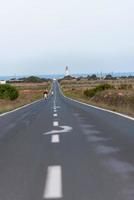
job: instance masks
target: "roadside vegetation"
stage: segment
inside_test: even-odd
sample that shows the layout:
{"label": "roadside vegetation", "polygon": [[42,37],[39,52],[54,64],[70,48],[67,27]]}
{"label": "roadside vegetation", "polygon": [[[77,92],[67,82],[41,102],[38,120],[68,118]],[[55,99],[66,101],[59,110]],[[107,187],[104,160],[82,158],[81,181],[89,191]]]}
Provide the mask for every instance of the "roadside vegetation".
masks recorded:
{"label": "roadside vegetation", "polygon": [[21,82],[26,83],[40,83],[47,82],[51,81],[51,79],[36,77],[38,76],[28,76],[30,77],[25,77],[17,79],[15,78],[13,78],[7,82],[10,83],[17,83]]}
{"label": "roadside vegetation", "polygon": [[40,99],[43,97],[43,93],[46,89],[49,91],[51,87],[51,81],[41,81],[37,82],[33,81],[36,79],[32,79],[31,83],[30,81],[16,81],[18,80],[12,81],[9,83],[4,85],[0,85],[0,113],[6,112],[14,109]]}
{"label": "roadside vegetation", "polygon": [[84,95],[91,98],[92,97],[97,96],[95,95],[105,90],[111,89],[115,89],[113,88],[115,87],[107,83],[103,84],[101,84],[91,89],[88,89],[84,90]]}
{"label": "roadside vegetation", "polygon": [[4,84],[6,85],[0,85],[0,99],[4,99],[13,100],[17,99],[19,97],[19,93],[17,89],[15,89],[17,88],[8,84]]}
{"label": "roadside vegetation", "polygon": [[124,77],[116,78],[109,75],[102,79],[101,79],[95,75],[91,76],[85,77],[74,78],[67,80],[67,78],[65,79],[59,80],[62,89],[65,95],[72,98],[79,100],[83,102],[101,107],[122,113],[132,116],[134,116],[134,77]]}

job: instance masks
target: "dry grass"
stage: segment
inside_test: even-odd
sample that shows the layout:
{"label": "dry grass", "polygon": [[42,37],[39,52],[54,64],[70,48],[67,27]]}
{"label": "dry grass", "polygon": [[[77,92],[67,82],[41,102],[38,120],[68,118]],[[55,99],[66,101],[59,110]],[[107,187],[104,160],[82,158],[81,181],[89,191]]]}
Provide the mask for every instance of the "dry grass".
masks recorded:
{"label": "dry grass", "polygon": [[46,89],[50,90],[51,85],[50,81],[49,83],[44,82],[46,83],[19,83],[11,84],[15,86],[16,86],[19,91],[19,95],[18,99],[14,100],[15,101],[7,100],[0,99],[0,113],[1,113],[12,110],[19,107],[27,104],[42,98],[43,96],[43,91]]}
{"label": "dry grass", "polygon": [[[132,116],[134,116],[134,80],[121,80],[107,81],[101,80],[93,81],[83,80],[79,81],[73,80],[72,82],[68,81],[62,81],[61,84],[62,89],[65,95],[66,95],[72,98],[79,100],[83,102],[97,106],[115,111],[126,114]],[[84,94],[84,90],[88,88],[88,89],[92,89],[94,87],[103,83],[108,83],[112,85],[114,85],[115,89],[111,90],[107,90],[102,92],[97,93],[94,97],[90,98],[86,97]],[[123,84],[132,85],[132,88],[130,89],[119,89],[120,85],[122,85]]]}

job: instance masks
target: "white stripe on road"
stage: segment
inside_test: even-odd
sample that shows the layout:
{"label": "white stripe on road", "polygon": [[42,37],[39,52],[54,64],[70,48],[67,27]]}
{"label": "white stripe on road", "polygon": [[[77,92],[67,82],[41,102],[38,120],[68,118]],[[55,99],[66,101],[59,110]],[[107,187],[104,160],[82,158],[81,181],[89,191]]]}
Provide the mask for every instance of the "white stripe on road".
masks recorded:
{"label": "white stripe on road", "polygon": [[58,121],[54,121],[53,124],[53,126],[59,126],[59,122]]}
{"label": "white stripe on road", "polygon": [[59,106],[54,105],[53,108],[56,109],[61,107]]}
{"label": "white stripe on road", "polygon": [[54,110],[54,112],[57,112],[57,110]]}
{"label": "white stripe on road", "polygon": [[62,190],[62,171],[61,166],[57,166],[59,165],[55,166],[49,166],[47,172],[46,182],[45,189],[44,193],[43,198],[48,199],[52,199],[61,198],[63,197]]}
{"label": "white stripe on road", "polygon": [[51,141],[53,143],[59,143],[60,141],[59,135],[57,134],[53,135],[52,134]]}
{"label": "white stripe on road", "polygon": [[55,117],[59,116],[55,113],[55,114],[52,115]]}
{"label": "white stripe on road", "polygon": [[22,109],[30,106],[38,102],[42,102],[44,100],[41,99],[39,100],[37,100],[29,104],[27,104],[23,106],[21,106],[13,110],[6,112],[2,114],[0,114],[0,117],[7,115],[11,113],[13,113],[17,111],[22,110]]}

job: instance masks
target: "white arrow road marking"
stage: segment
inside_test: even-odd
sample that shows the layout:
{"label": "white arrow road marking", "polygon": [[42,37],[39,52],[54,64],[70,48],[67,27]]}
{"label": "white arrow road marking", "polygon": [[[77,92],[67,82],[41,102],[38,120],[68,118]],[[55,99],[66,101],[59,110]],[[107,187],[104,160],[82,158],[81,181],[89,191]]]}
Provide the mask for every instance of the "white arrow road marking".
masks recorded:
{"label": "white arrow road marking", "polygon": [[59,143],[60,141],[59,135],[57,134],[53,135],[52,134],[51,141],[53,143]]}
{"label": "white arrow road marking", "polygon": [[60,133],[64,133],[72,131],[72,127],[68,126],[58,126],[64,130],[53,130],[49,132],[44,133],[43,135],[53,134]]}
{"label": "white arrow road marking", "polygon": [[55,166],[49,166],[47,171],[47,175],[45,189],[43,197],[45,199],[52,199],[61,198],[63,197],[62,190],[62,170],[61,166],[57,166],[59,165]]}
{"label": "white arrow road marking", "polygon": [[59,126],[59,122],[58,121],[54,121],[53,124],[53,126]]}

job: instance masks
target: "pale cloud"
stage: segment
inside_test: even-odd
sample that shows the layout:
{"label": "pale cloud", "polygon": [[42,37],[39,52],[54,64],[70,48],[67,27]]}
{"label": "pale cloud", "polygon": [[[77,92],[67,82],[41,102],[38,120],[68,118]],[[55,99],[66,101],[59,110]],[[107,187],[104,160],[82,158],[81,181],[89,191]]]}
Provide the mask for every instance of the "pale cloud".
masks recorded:
{"label": "pale cloud", "polygon": [[104,71],[134,71],[134,25],[134,15],[133,11],[134,5],[134,1],[130,0],[95,0],[93,1],[85,0],[24,0],[5,0],[1,2],[0,11],[0,53],[1,57],[0,62],[0,68],[1,74],[12,74],[44,73],[63,73],[65,65],[70,65],[72,72],[96,72],[101,70]]}

